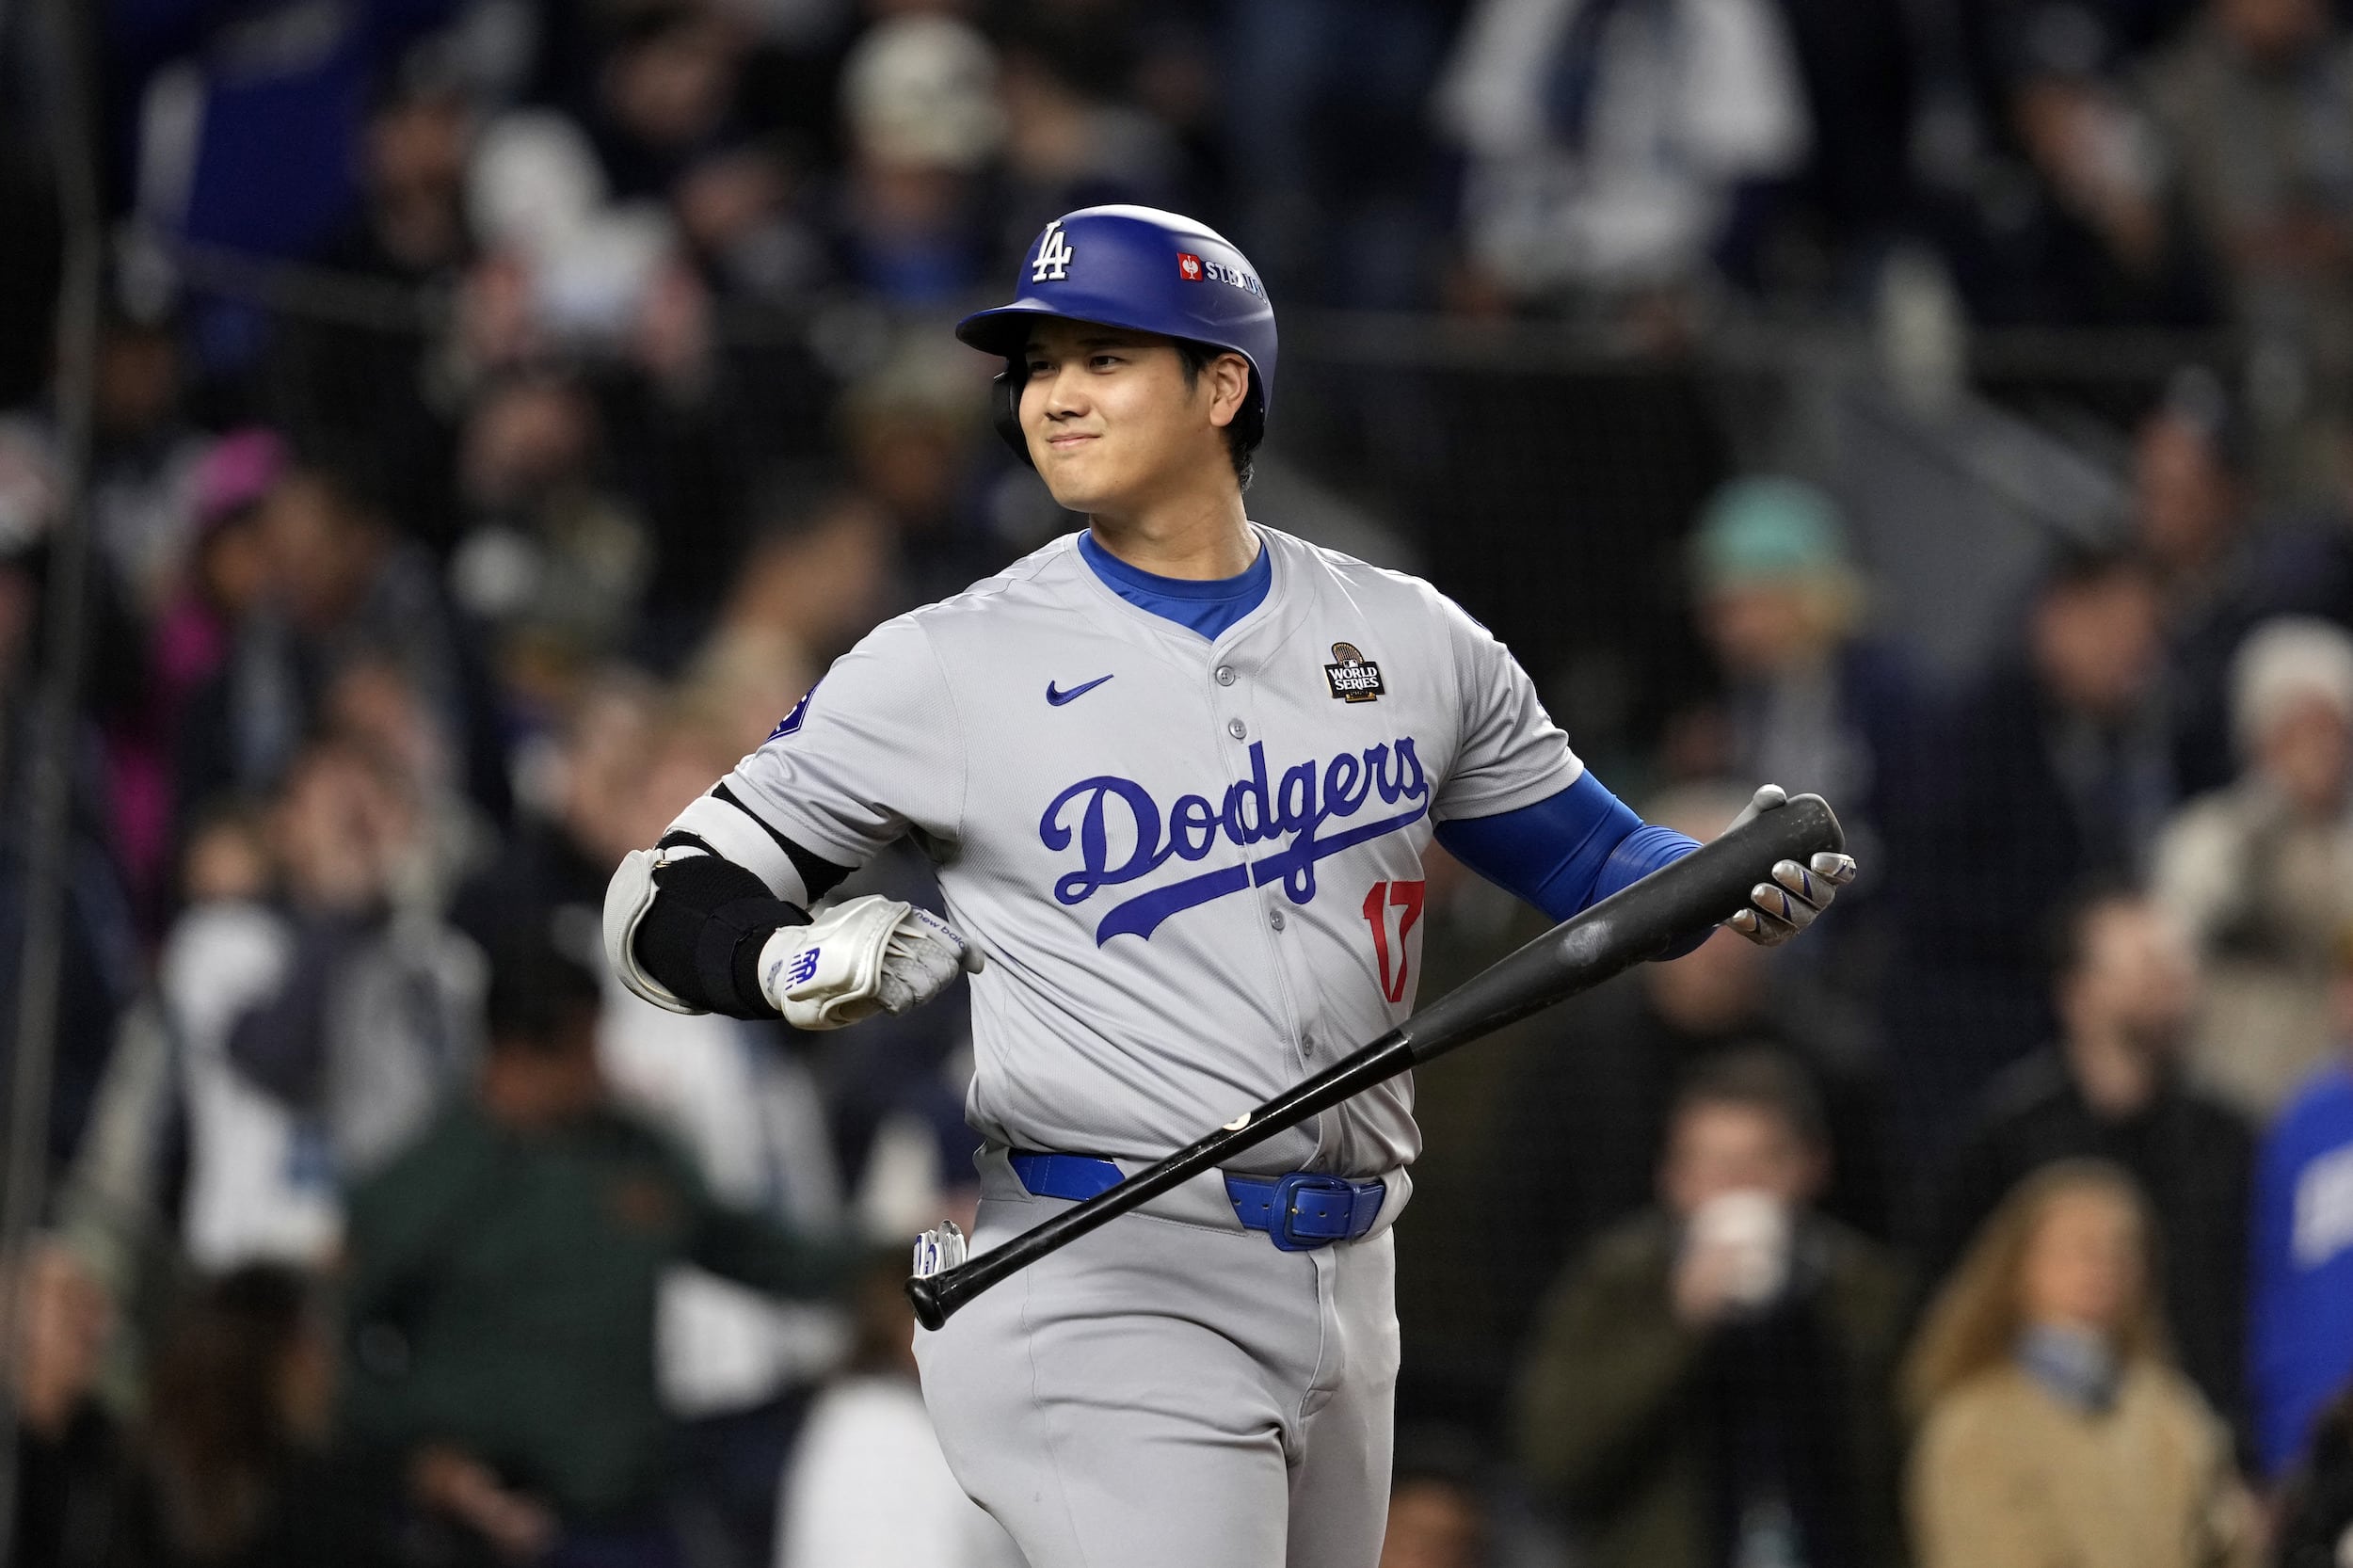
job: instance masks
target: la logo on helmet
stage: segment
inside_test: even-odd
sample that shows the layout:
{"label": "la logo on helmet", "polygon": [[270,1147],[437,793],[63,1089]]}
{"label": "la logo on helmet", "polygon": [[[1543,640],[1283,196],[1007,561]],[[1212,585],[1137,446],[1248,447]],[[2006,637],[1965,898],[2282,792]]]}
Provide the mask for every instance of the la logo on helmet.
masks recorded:
{"label": "la logo on helmet", "polygon": [[1066,280],[1068,267],[1074,254],[1059,218],[1048,222],[1040,238],[1039,248],[1032,265],[1032,279],[1033,282]]}

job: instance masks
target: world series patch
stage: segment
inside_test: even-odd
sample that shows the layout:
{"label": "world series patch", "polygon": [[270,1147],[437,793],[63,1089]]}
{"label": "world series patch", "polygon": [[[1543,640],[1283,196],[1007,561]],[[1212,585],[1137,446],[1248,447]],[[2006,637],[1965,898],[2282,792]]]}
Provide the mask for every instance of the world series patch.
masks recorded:
{"label": "world series patch", "polygon": [[1385,689],[1378,664],[1365,658],[1357,648],[1348,642],[1332,644],[1332,652],[1335,662],[1324,666],[1332,696],[1337,699],[1351,703],[1374,701],[1384,695]]}

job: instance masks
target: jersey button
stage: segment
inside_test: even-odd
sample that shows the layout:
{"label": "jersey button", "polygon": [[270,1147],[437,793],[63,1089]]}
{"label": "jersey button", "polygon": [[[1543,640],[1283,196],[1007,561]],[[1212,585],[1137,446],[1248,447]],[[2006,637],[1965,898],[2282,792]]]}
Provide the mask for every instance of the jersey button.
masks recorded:
{"label": "jersey button", "polygon": [[1229,734],[1238,740],[1247,737],[1247,728],[1243,720],[1237,717],[1229,720],[1226,728]]}
{"label": "jersey button", "polygon": [[1219,665],[1214,672],[1214,678],[1218,684],[1229,687],[1235,683],[1237,677],[1235,670],[1229,665]]}
{"label": "jersey button", "polygon": [[1278,908],[1272,911],[1270,915],[1270,923],[1273,929],[1279,932],[1285,928],[1286,922],[1286,918],[1282,910]]}

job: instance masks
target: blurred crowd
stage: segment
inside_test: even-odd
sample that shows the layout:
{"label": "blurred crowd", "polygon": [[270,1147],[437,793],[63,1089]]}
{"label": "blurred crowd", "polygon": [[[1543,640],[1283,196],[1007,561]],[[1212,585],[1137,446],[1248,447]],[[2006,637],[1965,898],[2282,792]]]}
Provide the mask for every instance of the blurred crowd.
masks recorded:
{"label": "blurred crowd", "polygon": [[[1762,779],[1831,798],[1865,871],[1819,932],[1775,955],[1726,938],[1621,980],[1425,1076],[1431,1149],[1400,1239],[1406,1369],[1387,1568],[2213,1568],[2353,1561],[2353,34],[2324,0],[113,0],[101,41],[111,216],[88,508],[94,549],[41,1233],[4,1272],[14,1290],[15,1561],[36,1568],[344,1562],[680,1568],[1002,1565],[1011,1548],[947,1477],[913,1381],[904,1241],[973,1202],[963,998],[832,1035],[652,1009],[604,974],[596,919],[609,870],[763,737],[830,661],[882,617],[957,589],[1072,525],[987,432],[987,364],[945,333],[1056,213],[1107,200],[1197,210],[1255,257],[1280,306],[1566,320],[1669,357],[1734,317],[2213,331],[2245,376],[2194,365],[2153,376],[2105,445],[2111,506],[2036,538],[2031,583],[1958,668],[1886,611],[1883,518],[1832,479],[1750,464],[1627,558],[1669,559],[1674,601],[1631,635],[1689,643],[1703,666],[1603,768],[1652,820],[1711,836]],[[62,466],[44,309],[58,265],[40,11],[0,7],[0,973],[13,1030],[34,727]],[[1387,517],[1281,438],[1252,496],[1259,520],[1449,580],[1449,517]],[[1427,999],[1528,936],[1531,915],[1441,862],[1419,931]],[[842,889],[933,901],[928,866],[905,845]]]}
{"label": "blurred crowd", "polygon": [[[1928,262],[1951,304],[1980,326],[2238,328],[2260,342],[2267,399],[2341,412],[2353,344],[2353,56],[2335,0],[1299,0],[1168,8],[1111,0],[358,0],[328,14],[215,0],[120,0],[104,9],[105,129],[112,203],[147,245],[138,289],[156,310],[181,269],[212,258],[310,260],[349,278],[438,287],[440,412],[551,338],[634,365],[673,406],[721,383],[767,312],[831,318],[822,359],[854,358],[873,312],[944,305],[1000,278],[1045,218],[1078,205],[1125,199],[1200,213],[1242,237],[1278,300],[1311,305],[1571,317],[1659,346],[1687,342],[1724,313],[1866,312]],[[22,146],[0,188],[39,250],[38,151],[55,93],[24,24],[0,68]],[[384,361],[328,356],[346,412],[384,415],[385,466],[444,514],[453,482],[407,471],[435,432],[363,372]],[[267,346],[252,314],[209,308],[192,324],[207,376],[232,378]],[[762,366],[762,394],[804,415],[824,384]]]}

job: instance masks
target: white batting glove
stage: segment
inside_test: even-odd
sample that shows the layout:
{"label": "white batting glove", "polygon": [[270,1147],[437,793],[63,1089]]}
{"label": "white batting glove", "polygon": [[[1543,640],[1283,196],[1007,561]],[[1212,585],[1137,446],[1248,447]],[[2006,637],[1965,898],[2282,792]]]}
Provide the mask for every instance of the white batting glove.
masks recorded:
{"label": "white batting glove", "polygon": [[920,1235],[914,1245],[911,1272],[915,1278],[927,1278],[962,1265],[968,1257],[968,1239],[952,1221],[943,1221],[941,1224]]}
{"label": "white batting glove", "polygon": [[[1759,883],[1751,891],[1751,903],[1722,924],[1757,946],[1771,947],[1785,942],[1811,924],[1833,900],[1838,888],[1853,881],[1858,870],[1854,858],[1842,853],[1819,852],[1803,864],[1792,859],[1779,860],[1772,869],[1771,881]],[[1736,827],[1787,804],[1787,793],[1778,785],[1759,787],[1746,809],[1730,824]]]}
{"label": "white batting glove", "polygon": [[758,963],[762,993],[793,1027],[813,1032],[840,1028],[882,1011],[898,1016],[937,997],[961,971],[979,972],[984,961],[980,951],[944,920],[904,903],[870,895],[843,902],[805,925],[779,928],[765,942]]}

